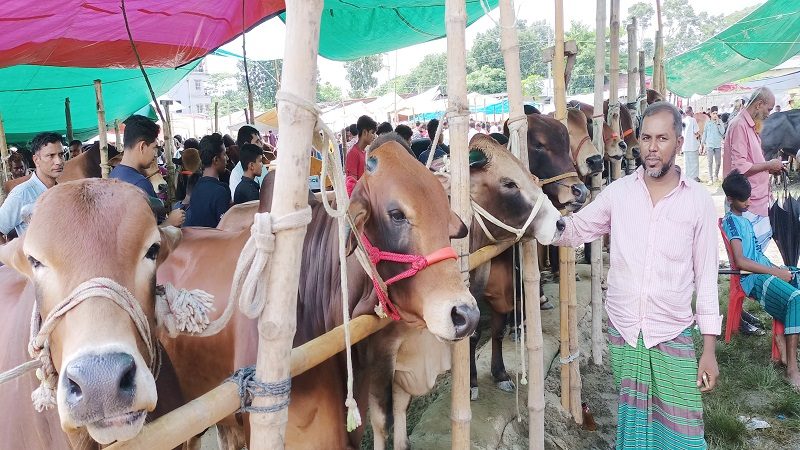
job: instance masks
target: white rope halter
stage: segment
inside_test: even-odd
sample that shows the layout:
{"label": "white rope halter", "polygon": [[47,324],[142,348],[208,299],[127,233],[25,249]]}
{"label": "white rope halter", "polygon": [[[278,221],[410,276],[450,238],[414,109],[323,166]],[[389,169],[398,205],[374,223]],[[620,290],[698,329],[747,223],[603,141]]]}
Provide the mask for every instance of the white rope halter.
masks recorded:
{"label": "white rope halter", "polygon": [[[40,412],[55,405],[58,375],[51,358],[49,338],[58,323],[69,312],[85,300],[92,298],[103,298],[111,301],[128,314],[133,322],[148,351],[149,360],[148,367],[154,374],[158,372],[158,352],[149,323],[140,303],[130,291],[112,279],[99,277],[84,282],[77,286],[62,302],[55,306],[45,319],[41,320],[38,302],[35,303],[32,311],[30,331],[29,354],[38,364],[27,363],[22,365],[31,368],[40,365],[36,372],[41,385],[31,394],[35,409]],[[202,335],[210,323],[207,314],[213,308],[212,303],[213,297],[202,291],[193,291],[179,290],[168,284],[165,288],[157,287],[155,308],[157,323],[165,328],[171,336],[181,333]]]}
{"label": "white rope halter", "polygon": [[474,212],[476,213],[474,217],[483,231],[493,244],[498,241],[489,230],[484,221],[484,219],[497,226],[511,233],[515,236],[514,242],[520,241],[540,209],[543,204],[544,194],[539,194],[537,199],[527,219],[521,228],[516,228],[502,222],[483,208],[473,200],[470,201]]}

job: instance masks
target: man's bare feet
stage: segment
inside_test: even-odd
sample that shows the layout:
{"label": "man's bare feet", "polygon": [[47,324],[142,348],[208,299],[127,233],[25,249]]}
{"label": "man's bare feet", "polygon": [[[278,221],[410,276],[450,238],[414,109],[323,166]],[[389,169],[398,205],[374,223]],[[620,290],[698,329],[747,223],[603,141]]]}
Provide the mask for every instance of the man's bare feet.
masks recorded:
{"label": "man's bare feet", "polygon": [[785,335],[775,335],[774,338],[780,354],[780,361],[782,365],[787,366],[787,360],[786,339]]}
{"label": "man's bare feet", "polygon": [[796,391],[800,392],[800,372],[797,371],[797,369],[791,371],[787,369],[787,380],[792,386]]}

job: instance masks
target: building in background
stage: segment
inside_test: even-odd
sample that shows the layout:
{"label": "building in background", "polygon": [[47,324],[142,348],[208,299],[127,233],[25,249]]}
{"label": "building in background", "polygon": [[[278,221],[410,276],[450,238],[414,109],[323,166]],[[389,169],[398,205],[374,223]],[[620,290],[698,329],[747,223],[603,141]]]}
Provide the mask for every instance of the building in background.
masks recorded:
{"label": "building in background", "polygon": [[209,79],[210,75],[207,71],[206,61],[204,59],[189,75],[170,90],[167,96],[172,99],[179,102],[183,107],[181,113],[186,114],[213,115],[212,102],[209,90]]}

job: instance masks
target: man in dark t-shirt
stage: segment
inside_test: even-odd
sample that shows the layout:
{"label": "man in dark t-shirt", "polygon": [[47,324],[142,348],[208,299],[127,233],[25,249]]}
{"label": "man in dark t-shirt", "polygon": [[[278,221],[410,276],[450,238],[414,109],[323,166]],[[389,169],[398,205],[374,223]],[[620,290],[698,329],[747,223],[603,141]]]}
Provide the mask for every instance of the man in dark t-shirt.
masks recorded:
{"label": "man in dark t-shirt", "polygon": [[202,176],[194,187],[190,205],[187,211],[185,226],[191,226],[216,227],[222,216],[230,207],[231,194],[228,185],[219,179],[220,174],[226,170],[227,158],[221,135],[216,133],[203,137],[200,142],[200,157],[204,168]]}
{"label": "man in dark t-shirt", "polygon": [[240,150],[240,162],[245,170],[240,182],[237,186],[234,195],[234,205],[235,205],[259,199],[259,184],[255,180],[255,176],[262,173],[263,159],[263,150],[256,145],[247,143]]}

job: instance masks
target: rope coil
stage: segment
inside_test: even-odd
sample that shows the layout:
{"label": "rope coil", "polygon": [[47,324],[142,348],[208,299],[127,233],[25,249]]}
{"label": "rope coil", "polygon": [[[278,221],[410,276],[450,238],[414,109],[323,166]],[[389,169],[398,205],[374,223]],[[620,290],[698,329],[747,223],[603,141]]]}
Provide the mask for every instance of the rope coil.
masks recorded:
{"label": "rope coil", "polygon": [[[245,413],[273,413],[285,409],[290,404],[291,378],[286,379],[275,383],[271,383],[258,381],[255,377],[256,373],[255,366],[248,366],[236,370],[232,376],[225,381],[237,383],[240,401],[240,409],[236,412]],[[252,402],[257,397],[270,397],[280,399],[277,403],[273,405],[262,407],[258,407],[252,406]]]}
{"label": "rope coil", "polygon": [[568,364],[574,361],[578,358],[580,357],[580,352],[578,349],[575,353],[570,355],[566,358],[560,357],[559,359],[561,364],[564,365]]}

